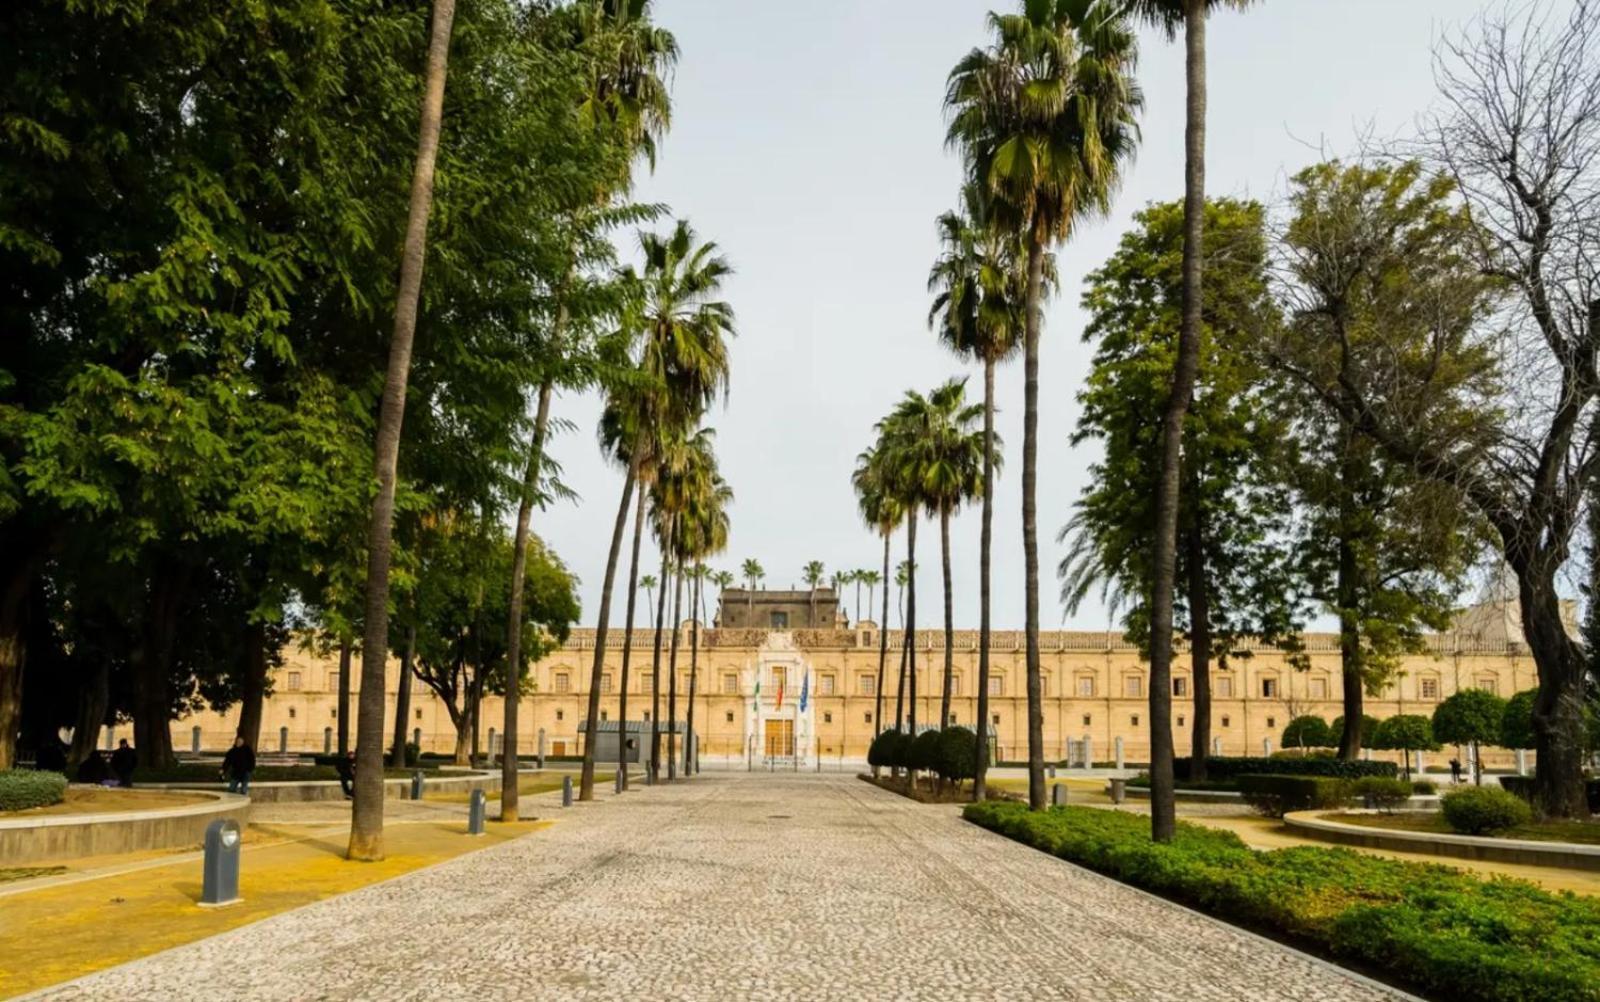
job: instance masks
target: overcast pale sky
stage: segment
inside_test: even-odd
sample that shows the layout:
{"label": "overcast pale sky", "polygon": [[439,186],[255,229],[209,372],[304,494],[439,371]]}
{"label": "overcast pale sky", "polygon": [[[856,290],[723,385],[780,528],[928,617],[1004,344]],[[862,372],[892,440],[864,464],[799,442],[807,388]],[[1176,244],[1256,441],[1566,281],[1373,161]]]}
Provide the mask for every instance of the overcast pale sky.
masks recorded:
{"label": "overcast pale sky", "polygon": [[[722,248],[737,271],[725,293],[738,315],[730,400],[711,414],[723,471],[736,494],[729,551],[714,566],[735,571],[751,556],[765,565],[768,587],[798,584],[803,563],[821,559],[829,570],[881,567],[881,543],[860,521],[848,479],[856,456],[870,441],[872,426],[907,388],[926,390],[951,376],[972,373],[971,393],[981,400],[981,376],[942,349],[927,329],[926,275],[938,249],[933,220],[953,205],[961,174],[956,156],[944,150],[943,87],[950,65],[985,38],[985,3],[953,0],[811,0],[803,4],[657,0],[656,18],[676,34],[683,54],[673,83],[674,121],[655,174],[639,183],[639,199],[664,202]],[[1269,0],[1247,12],[1213,16],[1209,31],[1208,192],[1270,199],[1282,192],[1288,175],[1319,158],[1316,150],[1347,151],[1371,127],[1384,136],[1404,129],[1434,98],[1430,52],[1435,39],[1481,9],[1480,0]],[[1183,47],[1144,30],[1138,75],[1145,92],[1144,142],[1110,218],[1084,226],[1058,253],[1063,292],[1045,310],[1041,368],[1039,512],[1043,625],[1063,624],[1054,571],[1061,554],[1054,537],[1084,485],[1099,446],[1069,446],[1090,354],[1082,342],[1081,277],[1105,259],[1141,205],[1182,195]],[[598,401],[579,394],[559,399],[555,412],[577,425],[551,446],[581,500],[537,514],[535,527],[581,578],[585,625],[593,625],[622,478],[600,460],[594,438]],[[997,373],[998,423],[1010,460],[996,493],[993,612],[996,629],[1021,628],[1023,589],[1020,517],[1021,364]],[[956,519],[952,527],[957,628],[977,628],[979,519],[976,507]],[[919,537],[919,625],[936,626],[940,580],[936,532]],[[1103,630],[1108,612],[1091,604],[1065,625]],[[658,559],[647,544],[642,573],[659,573]],[[621,599],[627,574],[625,546],[616,588]]]}

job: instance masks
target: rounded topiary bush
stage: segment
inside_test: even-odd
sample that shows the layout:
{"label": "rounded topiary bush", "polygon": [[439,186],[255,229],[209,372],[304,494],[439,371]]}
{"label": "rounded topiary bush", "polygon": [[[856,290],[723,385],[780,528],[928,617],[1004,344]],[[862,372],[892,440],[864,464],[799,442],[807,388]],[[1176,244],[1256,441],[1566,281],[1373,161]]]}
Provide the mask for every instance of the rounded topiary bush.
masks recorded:
{"label": "rounded topiary bush", "polygon": [[1454,831],[1474,835],[1501,832],[1529,822],[1532,816],[1531,807],[1520,798],[1502,789],[1487,787],[1471,787],[1445,794],[1441,801],[1444,819]]}
{"label": "rounded topiary bush", "polygon": [[875,736],[869,747],[868,754],[868,765],[875,769],[894,767],[897,763],[893,758],[900,735],[898,731],[890,730],[884,730]]}
{"label": "rounded topiary bush", "polygon": [[937,769],[940,758],[940,731],[928,730],[922,732],[910,741],[906,767],[918,771],[933,771]]}
{"label": "rounded topiary bush", "polygon": [[943,779],[958,783],[974,778],[976,774],[977,756],[977,740],[975,732],[963,726],[950,726],[940,732],[937,772]]}
{"label": "rounded topiary bush", "polygon": [[25,810],[59,803],[64,799],[67,787],[67,781],[64,775],[56,772],[27,770],[0,770],[0,812]]}

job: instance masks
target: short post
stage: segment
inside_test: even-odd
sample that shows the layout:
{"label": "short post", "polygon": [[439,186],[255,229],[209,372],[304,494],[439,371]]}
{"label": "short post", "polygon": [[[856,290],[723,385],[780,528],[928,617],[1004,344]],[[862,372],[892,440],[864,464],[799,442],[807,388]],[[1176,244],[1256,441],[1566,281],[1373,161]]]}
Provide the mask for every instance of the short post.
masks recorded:
{"label": "short post", "polygon": [[572,781],[570,775],[563,776],[562,785],[562,807],[571,807],[573,802]]}
{"label": "short post", "polygon": [[540,770],[545,769],[546,747],[546,732],[544,728],[538,729],[537,752],[537,763]]}
{"label": "short post", "polygon": [[1056,765],[1052,764],[1047,767],[1047,778],[1052,779],[1056,779],[1057,770]]}
{"label": "short post", "polygon": [[1219,736],[1214,736],[1212,740],[1211,749],[1211,754],[1219,758],[1222,754],[1222,738]]}
{"label": "short post", "polygon": [[1114,738],[1114,753],[1115,767],[1119,770],[1124,769],[1124,738],[1120,735]]}
{"label": "short post", "polygon": [[279,752],[282,754],[287,752],[288,738],[288,729],[285,725],[279,728]]}
{"label": "short post", "polygon": [[329,727],[324,727],[324,744],[323,755],[331,754],[334,734],[333,728]]}
{"label": "short post", "polygon": [[413,727],[412,734],[411,743],[417,746],[419,755],[420,755],[422,739],[422,732],[420,727]]}
{"label": "short post", "polygon": [[469,813],[467,835],[484,835],[486,804],[486,795],[482,789],[476,789],[471,792],[469,800]]}
{"label": "short post", "polygon": [[192,728],[192,752],[197,754],[201,751],[202,733],[202,728],[197,725]]}
{"label": "short post", "polygon": [[1271,737],[1264,737],[1262,740],[1263,753],[1264,757],[1271,757],[1273,746]]}
{"label": "short post", "polygon": [[1527,764],[1526,749],[1519,748],[1514,750],[1516,772],[1518,776],[1525,776],[1527,773]]}
{"label": "short post", "polygon": [[425,785],[425,780],[423,772],[419,769],[412,774],[410,788],[410,799],[414,801],[419,801],[423,798],[423,794]]}
{"label": "short post", "polygon": [[1065,806],[1067,803],[1067,790],[1065,784],[1057,783],[1052,786],[1052,806]]}
{"label": "short post", "polygon": [[497,745],[497,733],[495,728],[491,727],[488,732],[488,768],[492,769],[496,766],[498,746]]}
{"label": "short post", "polygon": [[239,864],[241,835],[238,823],[231,819],[218,819],[207,827],[204,844],[202,897],[199,903],[203,907],[214,907],[239,902]]}
{"label": "short post", "polygon": [[1113,803],[1119,805],[1124,802],[1126,795],[1126,782],[1125,778],[1119,777],[1115,777],[1110,780],[1110,795]]}
{"label": "short post", "polygon": [[1083,767],[1086,769],[1092,769],[1094,764],[1093,751],[1093,741],[1092,736],[1086,734],[1083,739]]}
{"label": "short post", "polygon": [[1415,761],[1414,772],[1419,775],[1425,774],[1425,761],[1423,752],[1419,750],[1414,751]]}
{"label": "short post", "polygon": [[614,779],[614,787],[617,794],[623,793],[623,786],[625,771],[625,764],[617,768]]}

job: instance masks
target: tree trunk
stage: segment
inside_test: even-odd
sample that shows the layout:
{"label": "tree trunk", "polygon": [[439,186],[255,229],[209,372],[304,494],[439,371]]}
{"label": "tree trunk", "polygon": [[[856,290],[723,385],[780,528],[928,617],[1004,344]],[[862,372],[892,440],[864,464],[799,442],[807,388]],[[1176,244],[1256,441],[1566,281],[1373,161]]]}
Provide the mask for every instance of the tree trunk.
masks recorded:
{"label": "tree trunk", "polygon": [[674,575],[673,630],[668,666],[668,700],[667,719],[668,725],[666,758],[669,781],[676,778],[676,751],[677,747],[676,708],[676,662],[679,645],[684,569],[680,563]]}
{"label": "tree trunk", "polygon": [[944,596],[944,670],[939,727],[942,729],[951,725],[950,713],[953,691],[953,643],[954,639],[953,616],[953,591],[949,533],[950,511],[946,509],[941,511],[940,518]]}
{"label": "tree trunk", "polygon": [[470,686],[467,695],[469,703],[465,711],[458,715],[452,715],[456,730],[456,738],[453,762],[456,766],[467,767],[471,766],[472,721],[472,711],[470,703]]}
{"label": "tree trunk", "polygon": [[174,645],[191,570],[183,563],[171,563],[158,567],[152,577],[149,605],[146,611],[145,635],[135,657],[134,728],[134,743],[140,766],[158,770],[171,768],[176,762],[171,742],[172,703],[170,683]]}
{"label": "tree trunk", "polygon": [[1588,812],[1583,766],[1585,739],[1584,705],[1586,664],[1581,646],[1567,634],[1554,584],[1555,560],[1512,562],[1518,576],[1524,635],[1538,666],[1539,683],[1533,714],[1537,756],[1535,784],[1540,807],[1547,817],[1586,819]]}
{"label": "tree trunk", "polygon": [[703,568],[696,566],[697,573],[692,586],[691,613],[694,617],[694,624],[691,628],[691,650],[690,673],[685,733],[683,747],[683,772],[685,776],[691,775],[692,755],[691,738],[694,733],[694,701],[696,692],[699,628],[699,617],[698,613],[702,587]]}
{"label": "tree trunk", "polygon": [[974,802],[986,800],[986,773],[989,761],[989,744],[987,738],[989,723],[989,693],[991,622],[991,570],[994,458],[995,360],[986,356],[984,366],[984,458],[980,548],[980,625],[976,720],[977,750],[973,788]]}
{"label": "tree trunk", "polygon": [[347,637],[340,641],[338,657],[339,669],[339,680],[337,696],[337,753],[342,759],[347,753],[349,748],[350,673],[352,657],[351,642]]}
{"label": "tree trunk", "polygon": [[245,627],[246,646],[244,668],[241,679],[241,709],[238,727],[238,734],[252,750],[258,751],[267,671],[267,655],[266,648],[267,632],[265,623],[255,619]]}
{"label": "tree trunk", "polygon": [[917,519],[915,506],[908,506],[908,558],[909,570],[907,588],[906,624],[907,650],[907,689],[909,733],[915,736],[917,727],[916,700],[917,696],[916,677],[916,654],[915,650],[916,624],[915,614],[916,608],[916,577],[915,546]]}
{"label": "tree trunk", "polygon": [[626,791],[628,787],[627,767],[627,743],[628,739],[627,716],[627,701],[636,600],[640,549],[644,523],[646,492],[641,484],[635,504],[635,517],[632,540],[619,690],[619,729],[617,766],[622,790]]}
{"label": "tree trunk", "polygon": [[398,283],[396,308],[375,444],[375,473],[378,484],[370,526],[360,714],[351,830],[347,858],[372,862],[383,858],[384,795],[382,761],[385,706],[385,678],[388,647],[388,590],[399,444],[425,257],[427,224],[430,213],[455,0],[434,0],[431,30],[406,233]]}
{"label": "tree trunk", "polygon": [[393,744],[390,763],[391,768],[400,769],[407,767],[406,748],[408,744],[407,726],[410,713],[410,698],[416,642],[416,630],[414,622],[407,625],[397,688],[397,697]]}
{"label": "tree trunk", "polygon": [[519,731],[521,646],[527,549],[533,503],[539,479],[553,387],[553,381],[547,377],[540,385],[534,428],[522,485],[513,544],[512,580],[508,607],[507,676],[504,703],[501,803],[501,822],[515,822],[519,814],[518,735]]}
{"label": "tree trunk", "polygon": [[1185,20],[1187,89],[1182,321],[1170,395],[1162,422],[1162,468],[1157,486],[1150,629],[1151,662],[1149,704],[1152,839],[1169,843],[1175,834],[1175,816],[1171,722],[1171,667],[1173,652],[1173,605],[1177,520],[1179,505],[1182,431],[1197,375],[1202,304],[1201,285],[1204,191],[1205,45],[1205,0],[1186,0]]}
{"label": "tree trunk", "polygon": [[660,717],[660,675],[662,651],[662,626],[664,619],[668,586],[670,582],[668,555],[672,544],[670,525],[667,531],[667,538],[662,541],[661,560],[660,592],[657,600],[655,632],[653,642],[651,701],[650,755],[649,768],[651,782],[658,781],[661,744]]}
{"label": "tree trunk", "polygon": [[[1362,661],[1359,608],[1360,604],[1359,571],[1354,543],[1350,536],[1354,523],[1353,512],[1341,512],[1336,580],[1342,684],[1343,725],[1338,747],[1338,757],[1352,762],[1360,756],[1362,737],[1361,728],[1364,709],[1364,673]],[[1347,489],[1341,501],[1341,508],[1348,508],[1351,497]]]}
{"label": "tree trunk", "polygon": [[1194,720],[1191,735],[1190,781],[1200,782],[1208,778],[1207,758],[1210,753],[1212,708],[1210,669],[1212,658],[1212,641],[1204,541],[1205,527],[1196,492],[1194,497],[1193,516],[1187,536],[1187,575],[1190,624]]}
{"label": "tree trunk", "polygon": [[877,679],[875,689],[873,724],[875,739],[881,731],[884,697],[885,668],[887,655],[888,642],[889,582],[892,533],[886,532],[883,534],[884,542],[883,571],[885,583],[885,596],[882,608],[883,621],[879,625],[879,653]]}
{"label": "tree trunk", "polygon": [[15,566],[6,568],[4,581],[0,585],[0,771],[14,768],[17,739],[21,726],[23,686],[26,652],[28,600],[35,562],[24,556]]}
{"label": "tree trunk", "polygon": [[1024,375],[1025,383],[1022,491],[1022,522],[1025,564],[1025,677],[1027,696],[1027,719],[1029,803],[1032,810],[1043,810],[1046,804],[1044,769],[1042,686],[1041,675],[1037,517],[1037,486],[1039,349],[1042,302],[1043,235],[1035,233],[1029,243],[1024,348]]}
{"label": "tree trunk", "polygon": [[579,799],[587,802],[594,799],[594,779],[601,685],[613,587],[633,491],[636,485],[637,469],[631,462],[625,476],[624,488],[615,520],[603,584],[595,637],[595,644],[588,698]]}
{"label": "tree trunk", "polygon": [[69,767],[74,768],[96,751],[101,730],[106,723],[110,701],[109,687],[110,665],[106,658],[96,657],[91,659],[80,688],[73,736],[69,752]]}

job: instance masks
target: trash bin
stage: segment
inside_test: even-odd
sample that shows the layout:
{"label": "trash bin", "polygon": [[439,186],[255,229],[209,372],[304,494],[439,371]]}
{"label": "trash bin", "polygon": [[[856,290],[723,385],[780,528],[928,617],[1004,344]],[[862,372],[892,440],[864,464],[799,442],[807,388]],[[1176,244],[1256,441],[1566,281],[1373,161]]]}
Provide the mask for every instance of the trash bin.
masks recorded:
{"label": "trash bin", "polygon": [[1114,804],[1123,804],[1126,794],[1126,780],[1123,778],[1112,778],[1109,782],[1110,795]]}

